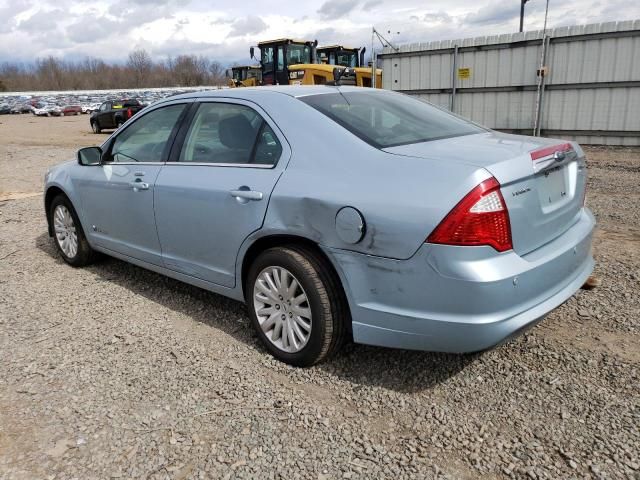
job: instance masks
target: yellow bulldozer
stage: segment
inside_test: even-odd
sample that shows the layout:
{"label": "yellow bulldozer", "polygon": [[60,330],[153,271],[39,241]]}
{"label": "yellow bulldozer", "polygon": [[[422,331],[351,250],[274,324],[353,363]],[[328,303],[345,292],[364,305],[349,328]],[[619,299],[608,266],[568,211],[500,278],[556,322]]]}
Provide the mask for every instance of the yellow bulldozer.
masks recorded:
{"label": "yellow bulldozer", "polygon": [[235,66],[225,71],[228,79],[228,85],[230,88],[241,87],[249,87],[256,86],[261,84],[262,71],[260,65],[244,65],[240,66]]}
{"label": "yellow bulldozer", "polygon": [[[371,69],[363,68],[350,68],[346,65],[340,64],[318,63],[316,51],[317,41],[312,42],[303,40],[285,39],[277,39],[259,43],[262,85],[313,85],[330,84],[339,80],[344,84],[350,84],[362,86],[371,86]],[[381,88],[382,80],[382,71],[377,69],[376,87]],[[255,59],[255,49],[250,47],[250,58]]]}
{"label": "yellow bulldozer", "polygon": [[[366,47],[359,48],[347,47],[340,45],[331,45],[329,46],[317,47],[316,51],[318,63],[322,64],[342,66],[355,69],[356,79],[356,85],[367,87],[372,87],[372,68],[365,65],[364,58]],[[382,69],[376,69],[376,88],[382,88]]]}

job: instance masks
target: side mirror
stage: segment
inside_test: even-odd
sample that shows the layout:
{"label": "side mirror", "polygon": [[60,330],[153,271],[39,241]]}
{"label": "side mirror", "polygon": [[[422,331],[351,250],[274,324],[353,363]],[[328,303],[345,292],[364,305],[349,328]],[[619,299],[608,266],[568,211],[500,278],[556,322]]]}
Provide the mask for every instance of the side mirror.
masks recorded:
{"label": "side mirror", "polygon": [[254,59],[254,53],[255,51],[253,46],[251,46],[250,49],[250,58],[253,59]]}
{"label": "side mirror", "polygon": [[100,165],[101,161],[102,151],[100,147],[86,147],[78,150],[77,155],[77,159],[79,164],[85,166]]}

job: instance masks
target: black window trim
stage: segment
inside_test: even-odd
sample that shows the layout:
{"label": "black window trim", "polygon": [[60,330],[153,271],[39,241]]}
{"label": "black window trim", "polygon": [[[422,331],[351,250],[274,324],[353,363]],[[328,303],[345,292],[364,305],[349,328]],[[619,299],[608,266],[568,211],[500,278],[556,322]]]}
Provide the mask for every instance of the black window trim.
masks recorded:
{"label": "black window trim", "polygon": [[[192,105],[188,114],[183,120],[179,130],[173,143],[171,151],[165,165],[184,166],[202,166],[213,167],[236,168],[275,169],[281,162],[285,154],[285,139],[277,133],[275,128],[266,120],[267,115],[259,111],[255,108],[239,99],[226,97],[222,97],[210,100],[198,99]],[[264,130],[265,125],[269,126],[276,136],[282,148],[281,155],[274,164],[270,165],[250,163],[185,162],[180,160],[181,151],[194,118],[201,105],[209,103],[216,104],[241,105],[251,109],[262,119],[252,150],[250,159],[254,157],[260,133]]]}

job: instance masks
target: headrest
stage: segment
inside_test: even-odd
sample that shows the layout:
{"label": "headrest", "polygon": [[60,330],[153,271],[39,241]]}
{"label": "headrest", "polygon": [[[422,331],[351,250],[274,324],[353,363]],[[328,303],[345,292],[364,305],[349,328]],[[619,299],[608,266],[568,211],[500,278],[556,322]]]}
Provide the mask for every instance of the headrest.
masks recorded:
{"label": "headrest", "polygon": [[241,114],[237,114],[225,118],[219,122],[219,134],[220,140],[227,148],[240,149],[251,149],[255,141],[256,132],[247,118]]}

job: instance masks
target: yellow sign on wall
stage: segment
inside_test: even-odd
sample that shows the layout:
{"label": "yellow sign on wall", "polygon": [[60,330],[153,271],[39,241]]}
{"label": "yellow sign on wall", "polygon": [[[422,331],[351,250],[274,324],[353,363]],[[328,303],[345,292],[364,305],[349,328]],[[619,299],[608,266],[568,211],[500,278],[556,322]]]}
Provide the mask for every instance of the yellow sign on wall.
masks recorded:
{"label": "yellow sign on wall", "polygon": [[457,73],[459,79],[467,79],[471,77],[471,69],[469,68],[458,68]]}

